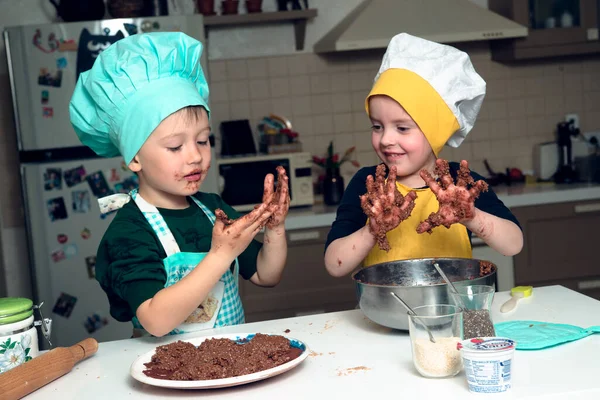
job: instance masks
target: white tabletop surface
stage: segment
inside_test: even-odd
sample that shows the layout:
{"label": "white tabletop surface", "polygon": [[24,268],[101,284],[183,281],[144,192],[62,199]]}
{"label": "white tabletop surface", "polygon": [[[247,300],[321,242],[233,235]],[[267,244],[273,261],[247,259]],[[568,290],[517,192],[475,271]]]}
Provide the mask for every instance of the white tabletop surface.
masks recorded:
{"label": "white tabletop surface", "polygon": [[[507,207],[511,208],[568,202],[587,201],[600,199],[600,184],[582,184],[538,184],[534,185],[516,184],[509,186],[502,185],[492,188],[499,198]],[[319,204],[312,207],[306,207],[292,208],[286,220],[286,229],[293,230],[331,226],[335,219],[337,207]]]}
{"label": "white tabletop surface", "polygon": [[[375,324],[364,317],[359,309],[341,312],[254,323],[206,331],[203,335],[251,332],[283,334],[286,329],[291,330],[287,335],[304,341],[310,349],[310,356],[296,368],[281,375],[259,382],[227,389],[197,390],[189,391],[157,388],[139,383],[130,377],[129,368],[137,356],[152,350],[158,345],[178,339],[202,335],[193,334],[157,339],[134,339],[100,343],[98,352],[90,358],[81,362],[68,374],[29,395],[26,399],[87,399],[142,399],[187,398],[218,399],[368,399],[374,396],[391,399],[466,399],[487,397],[480,394],[471,394],[468,390],[464,373],[448,379],[427,379],[420,376],[413,367],[408,333],[392,330]],[[578,341],[539,351],[517,351],[514,358],[513,387],[509,392],[486,396],[496,399],[600,399],[600,335],[593,335]],[[535,288],[531,298],[521,300],[516,310],[508,314],[499,314],[498,309],[509,297],[507,292],[496,293],[493,306],[493,321],[525,319],[572,324],[584,327],[600,324],[600,302],[560,286]]]}

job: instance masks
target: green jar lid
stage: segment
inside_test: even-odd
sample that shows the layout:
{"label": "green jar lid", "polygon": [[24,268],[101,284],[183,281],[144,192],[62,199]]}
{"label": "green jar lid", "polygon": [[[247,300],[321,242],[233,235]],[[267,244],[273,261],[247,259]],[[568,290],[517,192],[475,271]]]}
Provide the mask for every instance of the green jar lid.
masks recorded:
{"label": "green jar lid", "polygon": [[33,304],[32,300],[24,298],[13,298],[9,297],[7,298],[0,298],[0,325],[4,325],[22,321],[33,315]]}

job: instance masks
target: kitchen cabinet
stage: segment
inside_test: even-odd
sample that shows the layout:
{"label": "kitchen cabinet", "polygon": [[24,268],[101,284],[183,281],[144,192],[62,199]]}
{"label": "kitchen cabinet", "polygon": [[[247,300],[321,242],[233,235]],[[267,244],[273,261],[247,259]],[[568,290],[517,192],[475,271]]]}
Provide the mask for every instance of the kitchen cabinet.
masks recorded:
{"label": "kitchen cabinet", "polygon": [[251,25],[273,23],[292,22],[294,25],[294,30],[296,50],[300,51],[304,49],[307,21],[317,16],[317,9],[306,9],[304,10],[281,11],[273,12],[264,12],[228,15],[221,15],[207,16],[204,18],[205,32],[205,36],[208,40],[209,34],[210,27],[237,27],[245,25]]}
{"label": "kitchen cabinet", "polygon": [[489,9],[529,28],[528,36],[523,38],[500,40],[495,40],[490,42],[493,60],[502,62],[507,61],[523,60],[600,53],[599,29],[600,23],[600,0],[489,0]]}
{"label": "kitchen cabinet", "polygon": [[513,257],[505,256],[490,247],[486,245],[484,241],[476,237],[472,238],[472,257],[476,259],[485,260],[489,261],[495,264],[497,268],[496,281],[496,291],[508,291],[515,286],[514,275],[514,264]]}
{"label": "kitchen cabinet", "polygon": [[535,206],[514,208],[512,211],[522,225],[525,239],[524,247],[521,253],[514,257],[514,276],[516,285],[545,286],[559,284],[600,300],[600,264],[598,260],[598,248],[600,237],[597,233],[600,222],[600,199],[592,201],[572,202]]}
{"label": "kitchen cabinet", "polygon": [[[271,288],[259,287],[240,278],[240,294],[245,310],[246,322],[251,322],[319,313],[346,310],[356,308],[357,300],[354,282],[350,276],[335,278],[330,276],[327,272],[324,265],[324,246],[330,227],[293,230],[287,232],[288,248],[288,256],[281,282],[276,286]],[[262,237],[257,238],[262,241]]]}

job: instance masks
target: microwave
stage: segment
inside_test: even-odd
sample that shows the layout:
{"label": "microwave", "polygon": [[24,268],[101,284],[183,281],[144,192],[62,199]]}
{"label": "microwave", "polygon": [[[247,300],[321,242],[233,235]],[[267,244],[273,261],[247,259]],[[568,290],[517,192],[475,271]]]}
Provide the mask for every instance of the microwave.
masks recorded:
{"label": "microwave", "polygon": [[249,211],[262,202],[265,176],[269,173],[273,173],[276,183],[277,177],[276,167],[281,166],[286,170],[289,180],[290,207],[312,206],[314,202],[312,175],[312,155],[307,152],[290,153],[216,159],[216,168],[218,184],[218,192],[224,201],[238,211]]}

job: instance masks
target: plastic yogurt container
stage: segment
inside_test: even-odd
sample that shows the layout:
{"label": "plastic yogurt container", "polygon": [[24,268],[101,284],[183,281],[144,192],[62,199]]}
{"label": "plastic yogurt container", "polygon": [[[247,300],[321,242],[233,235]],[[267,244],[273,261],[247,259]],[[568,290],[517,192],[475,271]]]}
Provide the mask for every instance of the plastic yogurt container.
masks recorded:
{"label": "plastic yogurt container", "polygon": [[469,389],[471,392],[482,393],[495,393],[504,392],[511,388],[512,365],[516,344],[512,339],[501,337],[480,337],[461,341],[458,345],[462,358]]}

